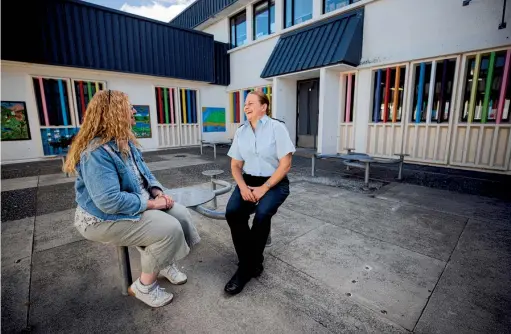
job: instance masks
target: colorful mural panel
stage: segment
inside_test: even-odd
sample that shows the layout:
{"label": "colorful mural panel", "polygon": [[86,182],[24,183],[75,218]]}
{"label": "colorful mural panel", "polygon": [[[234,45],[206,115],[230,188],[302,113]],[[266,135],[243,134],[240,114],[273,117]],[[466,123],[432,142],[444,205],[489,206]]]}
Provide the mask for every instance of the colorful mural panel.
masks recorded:
{"label": "colorful mural panel", "polygon": [[13,101],[1,101],[1,141],[9,141],[30,140],[31,138],[29,124],[25,102]]}
{"label": "colorful mural panel", "polygon": [[60,128],[49,128],[41,129],[41,135],[43,147],[44,155],[66,155],[68,151],[68,147],[71,143],[72,139],[75,137],[79,130],[79,127],[64,127]]}
{"label": "colorful mural panel", "polygon": [[136,114],[134,116],[136,123],[132,128],[133,132],[134,132],[137,138],[151,138],[152,135],[151,130],[150,113],[150,109],[148,105],[133,105],[133,107],[136,111]]}
{"label": "colorful mural panel", "polygon": [[204,107],[202,108],[203,124],[203,132],[226,132],[226,121],[225,108]]}
{"label": "colorful mural panel", "polygon": [[175,88],[157,87],[155,89],[156,102],[157,110],[157,116],[158,124],[175,124],[177,120],[176,113],[176,105],[174,96]]}
{"label": "colorful mural panel", "polygon": [[89,81],[80,81],[74,80],[73,82],[74,86],[75,98],[77,108],[78,118],[78,123],[81,124],[86,112],[87,107],[89,102],[97,91],[105,89],[103,82]]}

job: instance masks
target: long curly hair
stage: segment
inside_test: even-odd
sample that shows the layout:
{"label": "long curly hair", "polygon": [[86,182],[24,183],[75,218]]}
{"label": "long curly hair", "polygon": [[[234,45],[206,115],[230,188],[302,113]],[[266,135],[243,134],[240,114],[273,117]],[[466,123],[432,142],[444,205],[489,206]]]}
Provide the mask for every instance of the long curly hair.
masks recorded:
{"label": "long curly hair", "polygon": [[102,90],[95,93],[87,107],[81,128],[72,143],[65,163],[63,167],[64,172],[75,174],[77,165],[80,161],[81,154],[86,150],[93,139],[98,138],[89,149],[92,150],[114,139],[117,145],[122,153],[127,156],[129,152],[129,147],[128,142],[131,142],[137,146],[140,146],[133,132],[130,117],[132,108],[127,95],[123,92],[111,90]]}

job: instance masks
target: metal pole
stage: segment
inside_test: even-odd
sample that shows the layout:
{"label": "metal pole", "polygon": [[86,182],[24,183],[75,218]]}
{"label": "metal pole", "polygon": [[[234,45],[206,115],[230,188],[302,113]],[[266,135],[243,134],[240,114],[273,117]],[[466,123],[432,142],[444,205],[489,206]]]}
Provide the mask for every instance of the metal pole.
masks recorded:
{"label": "metal pole", "polygon": [[117,247],[118,258],[118,262],[121,276],[122,286],[122,291],[121,291],[124,296],[128,295],[128,289],[132,282],[132,278],[130,265],[128,247],[122,246]]}
{"label": "metal pole", "polygon": [[216,161],[216,145],[217,144],[213,143],[214,153],[214,158]]}
{"label": "metal pole", "polygon": [[402,180],[402,173],[404,158],[401,154],[400,160],[398,174],[398,180]]}
{"label": "metal pole", "polygon": [[315,177],[315,154],[313,154],[312,159],[312,177]]}
{"label": "metal pole", "polygon": [[369,162],[365,162],[365,180],[364,180],[366,188],[367,187],[369,187],[369,176],[370,164]]}
{"label": "metal pole", "polygon": [[[214,174],[211,178],[211,184],[213,192],[215,192],[216,188],[216,183],[213,181],[217,178],[216,177]],[[217,196],[215,196],[213,200],[213,208],[216,209],[217,209]],[[216,150],[215,152],[215,159],[216,157]]]}

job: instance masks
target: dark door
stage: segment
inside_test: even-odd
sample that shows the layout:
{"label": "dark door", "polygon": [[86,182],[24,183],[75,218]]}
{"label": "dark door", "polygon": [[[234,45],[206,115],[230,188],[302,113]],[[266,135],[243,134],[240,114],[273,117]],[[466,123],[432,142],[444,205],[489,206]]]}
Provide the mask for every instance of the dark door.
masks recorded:
{"label": "dark door", "polygon": [[312,80],[300,81],[297,82],[297,142],[297,147],[308,148],[317,148],[318,121],[319,115],[319,79],[310,79]]}

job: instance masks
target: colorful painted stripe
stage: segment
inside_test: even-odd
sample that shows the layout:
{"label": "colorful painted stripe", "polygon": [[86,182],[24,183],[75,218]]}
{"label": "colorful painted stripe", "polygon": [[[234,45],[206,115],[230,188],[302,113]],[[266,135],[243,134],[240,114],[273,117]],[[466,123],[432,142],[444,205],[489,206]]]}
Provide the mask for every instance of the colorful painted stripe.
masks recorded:
{"label": "colorful painted stripe", "polygon": [[506,55],[504,68],[503,75],[503,79],[500,90],[500,93],[498,105],[497,118],[496,123],[498,124],[502,121],[504,106],[505,99],[505,95],[510,75],[511,50],[511,49],[508,49]]}
{"label": "colorful painted stripe", "polygon": [[385,88],[384,101],[384,107],[383,122],[386,123],[388,118],[388,111],[390,92],[390,70],[392,69],[388,68],[387,67],[386,72]]}
{"label": "colorful painted stripe", "polygon": [[376,85],[374,94],[374,101],[373,116],[373,120],[375,123],[379,122],[380,115],[381,109],[381,74],[382,70],[378,68],[376,75]]}
{"label": "colorful painted stripe", "polygon": [[443,63],[441,83],[439,101],[439,109],[437,112],[437,122],[440,123],[443,121],[443,117],[445,105],[446,101],[444,100],[445,98],[444,94],[446,89],[447,71],[448,64],[448,60],[444,59]]}
{"label": "colorful painted stripe", "polygon": [[396,67],[396,73],[394,85],[393,103],[392,110],[392,122],[395,123],[397,122],[397,118],[399,101],[399,95],[400,77],[401,69],[398,65],[398,67]]}
{"label": "colorful painted stripe", "polygon": [[[82,109],[82,120],[85,116],[86,112],[86,106],[85,102],[84,91],[83,83],[81,80],[79,83],[79,87],[80,101]],[[80,121],[81,123],[81,120]]]}
{"label": "colorful painted stripe", "polygon": [[45,125],[48,126],[50,125],[48,114],[44,89],[43,78],[39,77],[38,79],[39,81],[39,85],[41,97],[41,100],[43,111]]}
{"label": "colorful painted stripe", "polygon": [[345,116],[345,123],[349,123],[351,120],[351,106],[352,102],[351,100],[352,82],[352,78],[353,74],[349,73],[347,77],[347,88],[346,97]]}
{"label": "colorful painted stripe", "polygon": [[474,70],[472,79],[472,83],[470,99],[469,103],[468,122],[469,123],[470,123],[474,120],[475,102],[479,75],[481,60],[481,54],[477,54],[476,56]]}
{"label": "colorful painted stripe", "polygon": [[66,127],[68,124],[67,114],[67,110],[65,100],[63,84],[62,80],[58,80],[59,92],[61,105],[63,121],[63,122]]}
{"label": "colorful painted stripe", "polygon": [[495,64],[496,53],[495,52],[491,52],[490,58],[489,62],[488,73],[486,80],[485,94],[484,98],[482,114],[481,123],[485,123],[487,122],[488,114],[488,110],[490,99],[491,88],[492,88],[493,75]]}
{"label": "colorful painted stripe", "polygon": [[416,123],[420,123],[421,121],[422,108],[423,100],[423,94],[425,82],[425,70],[426,68],[425,63],[421,63],[420,66],[419,82],[418,87],[418,93],[416,109],[415,120]]}
{"label": "colorful painted stripe", "polygon": [[169,93],[169,97],[170,111],[170,118],[171,124],[175,124],[174,113],[175,115],[174,106],[174,89],[170,88],[168,89]]}

